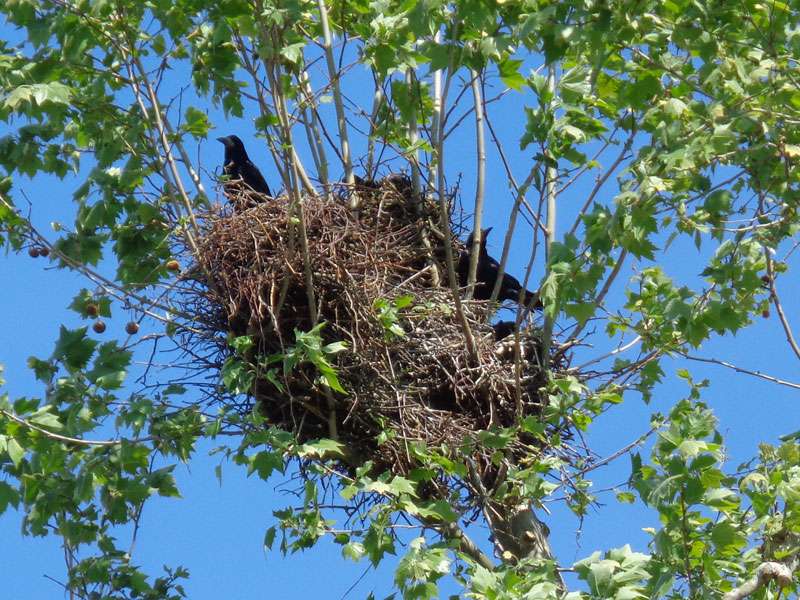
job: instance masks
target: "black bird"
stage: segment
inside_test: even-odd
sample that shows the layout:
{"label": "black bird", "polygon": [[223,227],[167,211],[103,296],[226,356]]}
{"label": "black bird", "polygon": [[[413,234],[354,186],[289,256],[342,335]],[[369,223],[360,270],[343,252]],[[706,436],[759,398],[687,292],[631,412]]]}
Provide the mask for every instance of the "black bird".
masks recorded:
{"label": "black bird", "polygon": [[406,173],[391,173],[381,180],[382,185],[391,184],[400,195],[407,199],[411,199],[413,195],[413,184],[411,179]]}
{"label": "black bird", "polygon": [[356,188],[363,191],[374,191],[390,185],[401,195],[406,198],[410,198],[413,191],[413,186],[411,178],[407,175],[403,173],[391,173],[378,181],[371,179],[365,179],[357,175],[353,175],[354,183]]}
{"label": "black bird", "polygon": [[495,341],[499,341],[513,334],[516,328],[516,321],[499,321],[491,325],[492,327]]}
{"label": "black bird", "polygon": [[[493,291],[500,269],[500,263],[489,255],[486,249],[487,237],[492,228],[482,229],[482,231],[473,297],[478,300],[489,300]],[[498,298],[500,302],[508,300],[518,302],[522,285],[516,278],[504,271],[501,283]],[[469,237],[466,243],[466,249],[460,253],[459,260],[457,267],[460,285],[467,286],[469,267],[474,237],[474,231]],[[527,306],[536,298],[536,304],[534,308],[541,310],[542,306],[535,293],[525,290],[523,302]]]}
{"label": "black bird", "polygon": [[[355,187],[360,189],[367,190],[375,190],[379,189],[379,185],[372,179],[365,179],[359,176],[354,174],[353,177]],[[347,182],[343,177],[342,182]]]}
{"label": "black bird", "polygon": [[235,201],[241,197],[244,190],[252,201],[259,202],[272,197],[268,184],[259,170],[250,159],[240,138],[236,134],[217,138],[225,147],[223,171],[230,180],[223,185],[230,201]]}

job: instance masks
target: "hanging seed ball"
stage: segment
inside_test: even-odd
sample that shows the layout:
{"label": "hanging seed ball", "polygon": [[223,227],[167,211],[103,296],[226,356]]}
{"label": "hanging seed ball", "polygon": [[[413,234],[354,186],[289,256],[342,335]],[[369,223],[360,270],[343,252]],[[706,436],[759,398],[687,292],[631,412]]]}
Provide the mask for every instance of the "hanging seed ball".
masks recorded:
{"label": "hanging seed ball", "polygon": [[764,309],[761,314],[764,319],[765,317],[765,319],[770,317],[770,312],[768,309]]}
{"label": "hanging seed ball", "polygon": [[180,270],[180,266],[178,262],[178,261],[173,259],[173,260],[168,261],[165,265],[167,269],[171,271],[176,272]]}
{"label": "hanging seed ball", "polygon": [[96,333],[101,334],[106,330],[106,324],[101,319],[97,319],[94,323],[92,328]]}
{"label": "hanging seed ball", "polygon": [[36,247],[31,247],[28,249],[28,253],[31,258],[36,258],[40,256],[40,250]]}
{"label": "hanging seed ball", "polygon": [[125,330],[129,335],[133,335],[137,333],[139,330],[139,325],[135,322],[131,321],[126,324]]}
{"label": "hanging seed ball", "polygon": [[99,309],[97,305],[98,304],[91,303],[87,304],[85,309],[88,316],[92,317],[96,317],[99,313]]}
{"label": "hanging seed ball", "polygon": [[49,248],[45,247],[41,247],[40,249],[39,247],[39,255],[43,257],[47,257],[50,253]]}

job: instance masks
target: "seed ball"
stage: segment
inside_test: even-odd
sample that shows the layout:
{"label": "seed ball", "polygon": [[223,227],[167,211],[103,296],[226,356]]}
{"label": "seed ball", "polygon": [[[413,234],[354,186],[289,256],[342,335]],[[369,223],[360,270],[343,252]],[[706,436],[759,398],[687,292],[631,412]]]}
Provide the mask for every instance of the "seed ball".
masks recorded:
{"label": "seed ball", "polygon": [[97,305],[98,304],[90,303],[86,305],[86,312],[88,316],[94,317],[98,316],[99,312],[99,309]]}
{"label": "seed ball", "polygon": [[94,323],[92,328],[96,333],[101,334],[106,330],[106,325],[101,319],[97,319]]}
{"label": "seed ball", "polygon": [[173,259],[173,260],[168,261],[165,266],[169,270],[175,272],[180,270],[180,266],[178,262],[178,261]]}
{"label": "seed ball", "polygon": [[48,248],[46,247],[41,247],[39,250],[39,252],[40,256],[45,257],[49,256],[50,252]]}
{"label": "seed ball", "polygon": [[135,322],[131,321],[126,324],[125,330],[129,335],[133,335],[137,333],[139,330],[139,325]]}
{"label": "seed ball", "polygon": [[40,252],[39,248],[35,247],[32,247],[28,249],[28,253],[31,258],[36,258],[40,256]]}

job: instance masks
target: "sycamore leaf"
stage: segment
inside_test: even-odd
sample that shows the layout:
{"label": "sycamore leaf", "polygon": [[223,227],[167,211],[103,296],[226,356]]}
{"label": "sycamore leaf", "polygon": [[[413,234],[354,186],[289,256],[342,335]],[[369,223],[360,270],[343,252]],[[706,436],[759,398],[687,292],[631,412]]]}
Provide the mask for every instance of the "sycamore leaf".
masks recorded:
{"label": "sycamore leaf", "polygon": [[71,330],[62,325],[60,328],[60,334],[53,353],[53,358],[62,362],[66,365],[68,369],[77,370],[84,368],[93,354],[98,342],[87,337],[87,327]]}

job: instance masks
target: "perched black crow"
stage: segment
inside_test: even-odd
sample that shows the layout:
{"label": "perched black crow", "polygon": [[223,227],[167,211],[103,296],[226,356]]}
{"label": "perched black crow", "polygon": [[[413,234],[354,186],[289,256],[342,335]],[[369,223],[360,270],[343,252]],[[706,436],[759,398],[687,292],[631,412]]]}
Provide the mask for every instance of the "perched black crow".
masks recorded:
{"label": "perched black crow", "polygon": [[[491,296],[500,268],[499,262],[489,255],[486,249],[487,237],[492,228],[482,229],[482,236],[479,253],[473,297],[478,300],[488,300]],[[508,273],[504,271],[498,297],[500,302],[508,300],[518,302],[521,285],[517,279]],[[466,243],[466,250],[461,252],[457,266],[459,281],[462,287],[467,285],[469,266],[474,236],[474,231],[469,237]],[[525,289],[524,302],[526,306],[532,302],[537,295]],[[541,303],[537,301],[534,308],[541,309]]]}
{"label": "perched black crow", "polygon": [[269,187],[262,174],[249,158],[243,143],[239,137],[234,135],[217,138],[225,147],[223,171],[230,181],[225,183],[225,189],[230,201],[241,197],[243,191],[247,192],[252,201],[259,202],[272,197]]}

